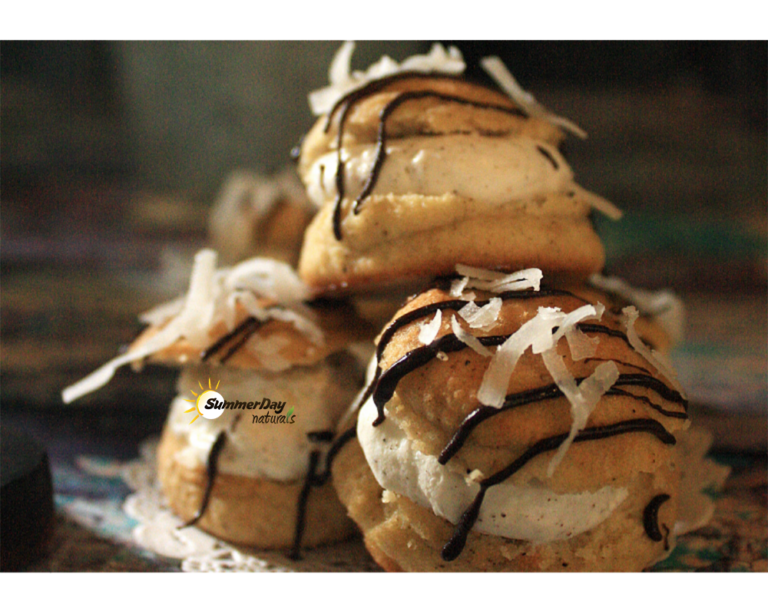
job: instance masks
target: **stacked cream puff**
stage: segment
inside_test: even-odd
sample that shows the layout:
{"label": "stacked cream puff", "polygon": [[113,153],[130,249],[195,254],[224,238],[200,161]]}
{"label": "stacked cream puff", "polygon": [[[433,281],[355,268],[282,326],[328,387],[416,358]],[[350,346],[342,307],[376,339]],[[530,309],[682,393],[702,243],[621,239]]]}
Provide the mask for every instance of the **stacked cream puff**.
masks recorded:
{"label": "stacked cream puff", "polygon": [[[350,536],[354,529],[330,484],[319,486],[315,482],[338,422],[362,384],[362,368],[348,348],[371,335],[367,325],[340,301],[315,300],[289,265],[262,257],[246,260],[233,267],[217,268],[217,253],[207,248],[196,255],[188,293],[141,316],[148,326],[126,352],[62,393],[66,403],[105,384],[119,366],[150,361],[181,368],[177,397],[173,400],[158,450],[158,478],[169,504],[186,526],[194,525],[227,541],[262,548],[284,548],[297,557],[300,548],[338,541]],[[201,401],[212,396],[233,406],[218,409]]]}
{"label": "stacked cream puff", "polygon": [[[679,473],[675,457],[676,434],[688,427],[685,396],[662,353],[675,336],[664,320],[678,311],[675,297],[641,295],[619,280],[601,277],[605,253],[590,219],[595,209],[613,218],[621,215],[613,205],[578,185],[560,149],[567,132],[583,134],[574,124],[545,110],[518,85],[497,58],[482,62],[499,87],[482,86],[463,79],[464,62],[457,50],[439,47],[399,64],[386,57],[366,71],[350,71],[351,44],[345,44],[330,69],[331,86],[309,96],[318,120],[304,140],[297,169],[319,211],[306,231],[299,264],[301,278],[318,293],[344,293],[365,306],[376,300],[376,317],[383,322],[365,388],[344,419],[344,435],[335,441],[328,462],[341,501],[362,531],[370,554],[386,570],[641,570],[664,556],[674,542]],[[403,294],[422,287],[402,304]]]}
{"label": "stacked cream puff", "polygon": [[211,245],[218,253],[221,264],[231,265],[253,257],[271,258],[296,266],[306,226],[316,212],[294,170],[290,168],[271,176],[251,171],[239,170],[232,173],[225,180],[209,214],[208,229]]}

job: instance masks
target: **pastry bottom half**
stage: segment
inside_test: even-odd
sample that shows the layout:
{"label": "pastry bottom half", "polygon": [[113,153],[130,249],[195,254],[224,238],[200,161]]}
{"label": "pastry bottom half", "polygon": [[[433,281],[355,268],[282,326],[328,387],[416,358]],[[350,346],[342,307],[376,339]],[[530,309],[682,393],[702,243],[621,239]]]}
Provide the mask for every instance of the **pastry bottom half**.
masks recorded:
{"label": "pastry bottom half", "polygon": [[546,203],[531,201],[508,203],[489,210],[483,206],[449,195],[439,197],[412,195],[408,196],[371,196],[359,216],[348,214],[342,227],[345,233],[340,241],[332,234],[332,210],[326,207],[320,211],[307,230],[299,267],[301,279],[316,289],[354,292],[374,288],[419,284],[436,276],[453,274],[457,263],[484,268],[512,271],[534,266],[542,269],[548,278],[581,279],[602,269],[604,262],[604,249],[583,208],[562,211],[563,207],[542,214],[528,211],[547,207]]}
{"label": "pastry bottom half", "polygon": [[[665,557],[674,546],[673,528],[677,511],[679,476],[673,461],[653,473],[638,472],[627,485],[630,494],[609,517],[591,530],[568,539],[538,544],[470,531],[465,548],[456,559],[449,562],[442,559],[441,550],[454,533],[454,525],[405,497],[384,491],[374,478],[356,438],[344,447],[334,461],[333,477],[340,499],[362,531],[366,547],[376,562],[386,571],[412,571],[423,572],[446,571],[548,571],[640,571]],[[657,524],[662,536],[657,542],[649,537],[644,526],[644,511],[652,499],[659,494],[669,494],[670,498],[658,508]]]}
{"label": "pastry bottom half", "polygon": [[[282,482],[221,473],[215,479],[206,511],[195,526],[226,541],[247,546],[268,549],[289,548],[294,543],[300,496],[305,480]],[[200,465],[193,467],[178,461],[178,456],[186,444],[185,439],[165,428],[158,450],[158,476],[164,494],[172,510],[185,522],[195,517],[202,503],[208,479],[205,466]],[[301,545],[311,547],[344,540],[355,531],[330,482],[321,487],[314,487],[310,490]]]}

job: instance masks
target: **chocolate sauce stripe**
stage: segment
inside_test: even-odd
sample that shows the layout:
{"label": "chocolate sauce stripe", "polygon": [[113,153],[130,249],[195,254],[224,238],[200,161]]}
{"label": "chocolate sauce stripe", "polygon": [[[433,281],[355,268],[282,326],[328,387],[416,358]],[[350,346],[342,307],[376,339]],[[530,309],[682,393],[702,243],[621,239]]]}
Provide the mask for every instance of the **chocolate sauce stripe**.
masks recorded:
{"label": "chocolate sauce stripe", "polygon": [[[371,171],[365,184],[360,193],[355,199],[351,208],[354,214],[358,214],[363,200],[369,195],[378,179],[381,170],[386,158],[386,119],[403,104],[409,101],[424,98],[436,98],[441,101],[458,103],[485,109],[489,109],[512,114],[512,109],[495,105],[480,103],[450,95],[424,90],[426,91],[410,91],[401,93],[383,107],[379,116],[379,123],[374,161]],[[555,165],[554,159],[546,152]]]}
{"label": "chocolate sauce stripe", "polygon": [[241,338],[235,342],[235,351],[229,350],[226,355],[227,359],[249,339],[263,323],[254,317],[249,316],[230,332],[221,337],[215,342],[207,348],[202,351],[200,355],[201,360],[205,362],[220,351],[230,342],[239,337]]}
{"label": "chocolate sauce stripe", "polygon": [[297,502],[297,512],[294,533],[293,545],[288,554],[289,559],[296,561],[301,559],[301,542],[304,532],[306,524],[306,511],[311,490],[315,483],[315,476],[320,456],[319,450],[314,450],[310,453],[309,460],[309,465],[302,489]]}
{"label": "chocolate sauce stripe", "polygon": [[[585,428],[576,435],[573,442],[593,441],[629,433],[644,432],[655,436],[658,440],[667,445],[674,445],[676,441],[675,437],[659,422],[652,419],[645,418],[624,421],[605,426]],[[509,466],[485,479],[480,482],[481,488],[487,488],[502,482],[518,471],[533,458],[544,452],[557,449],[568,436],[568,432],[542,439],[532,446]]]}
{"label": "chocolate sauce stripe", "polygon": [[659,509],[663,503],[670,499],[670,494],[659,494],[652,499],[645,508],[643,514],[643,523],[644,529],[648,537],[653,541],[661,541],[664,537],[658,524],[658,513]]}
{"label": "chocolate sauce stripe", "polygon": [[[466,81],[463,77],[430,71],[430,72],[406,71],[371,81],[363,86],[348,93],[336,102],[327,115],[324,132],[328,132],[333,116],[344,106],[352,106],[361,99],[379,92],[390,84],[401,80],[413,78],[425,78],[462,82]],[[524,117],[529,117],[524,111],[516,107],[506,107],[488,104],[492,107]],[[340,123],[339,130],[343,127]]]}
{"label": "chocolate sauce stripe", "polygon": [[[453,310],[457,312],[471,302],[480,307],[487,305],[491,299],[472,301],[458,298],[429,304],[415,309],[404,314],[388,325],[381,335],[377,348],[377,357],[380,361],[384,350],[396,332],[405,326],[423,317],[435,314],[439,310]],[[503,292],[497,295],[502,301],[511,300],[524,300],[541,297],[568,296],[578,298],[569,291],[546,288],[538,290],[511,290]]]}
{"label": "chocolate sauce stripe", "polygon": [[[505,411],[533,403],[564,397],[564,393],[554,384],[538,388],[508,395],[500,408],[481,406],[474,410],[466,417],[438,457],[438,462],[445,465],[458,451],[476,427],[484,421]],[[666,410],[646,397],[630,393],[617,387],[626,385],[645,386],[652,389],[665,399],[674,402],[684,402],[682,398],[678,401],[679,394],[667,387],[657,379],[643,374],[621,374],[613,387],[606,392],[604,396],[627,396],[647,404],[663,415],[683,420],[688,418],[687,412],[677,412]],[[585,378],[579,378],[575,380],[579,385]]]}
{"label": "chocolate sauce stripe", "polygon": [[[384,350],[398,330],[424,317],[431,315],[442,309],[458,311],[471,301],[463,299],[455,299],[430,304],[415,309],[402,315],[386,327],[380,336],[376,351],[377,364],[381,361]],[[540,290],[514,290],[503,292],[497,296],[503,300],[514,299],[520,300],[540,297],[561,296],[575,296],[568,291],[545,288]],[[374,377],[361,399],[357,410],[369,399],[378,384],[382,371],[381,367],[377,365]],[[476,306],[482,307],[487,304],[491,299],[475,301]]]}
{"label": "chocolate sauce stripe", "polygon": [[325,484],[330,477],[332,464],[338,454],[346,444],[357,436],[357,430],[355,425],[346,430],[334,440],[326,455],[325,468],[323,472],[315,475],[313,483],[314,486],[321,486]]}
{"label": "chocolate sauce stripe", "polygon": [[[394,81],[415,76],[453,79],[461,80],[457,77],[436,73],[401,73],[374,81],[348,94],[337,101],[327,116],[323,132],[328,133],[333,116],[339,111],[338,130],[336,142],[337,162],[335,181],[337,192],[332,219],[333,230],[336,240],[342,240],[341,221],[342,213],[341,208],[345,195],[344,170],[345,162],[342,158],[342,149],[344,129],[348,115],[355,104],[366,96],[376,93]],[[420,98],[431,97],[446,101],[473,106],[477,108],[493,110],[516,116],[527,117],[526,113],[519,108],[480,102],[461,97],[428,90],[418,90],[399,93],[380,110],[374,163],[364,186],[350,207],[354,215],[358,214],[363,200],[369,195],[376,183],[386,156],[386,120],[393,111],[406,101]]]}
{"label": "chocolate sauce stripe", "polygon": [[265,323],[265,322],[254,319],[252,323],[237,341],[234,342],[219,360],[220,364],[225,364],[231,357],[245,345],[248,341]]}
{"label": "chocolate sauce stripe", "polygon": [[[505,468],[480,482],[480,490],[470,506],[464,512],[451,538],[445,545],[442,551],[442,558],[447,561],[455,560],[461,553],[465,545],[468,534],[476,522],[487,489],[506,480],[537,456],[545,452],[557,449],[568,436],[568,432],[543,439],[532,446]],[[651,419],[637,419],[617,423],[607,426],[587,428],[577,434],[573,442],[593,441],[628,433],[643,432],[649,433],[666,445],[675,445],[676,439],[658,422]]]}
{"label": "chocolate sauce stripe", "polygon": [[[317,469],[321,455],[319,450],[310,451],[309,466],[297,503],[297,511],[293,543],[288,555],[293,560],[299,560],[302,540],[306,524],[306,512],[312,487],[320,487],[326,483],[330,475],[330,464],[343,445],[356,436],[356,428],[353,427],[337,438],[326,456],[326,467],[323,473],[318,473]],[[177,528],[181,529],[195,525],[203,516],[207,510],[212,492],[218,473],[218,462],[227,440],[227,431],[221,431],[217,436],[208,454],[206,462],[206,484],[200,506],[192,519]],[[309,440],[320,443],[327,441],[332,435],[330,431],[308,433]]]}
{"label": "chocolate sauce stripe", "polygon": [[[402,378],[419,368],[425,365],[435,358],[439,352],[450,353],[461,350],[468,347],[451,332],[440,337],[428,345],[416,348],[408,352],[396,361],[383,373],[377,368],[377,376],[374,380],[375,386],[372,391],[373,398],[377,408],[378,416],[373,425],[379,425],[384,419],[384,406],[392,397],[396,387]],[[604,334],[622,339],[631,347],[629,340],[624,333],[601,325],[578,323],[576,327],[586,333]],[[495,336],[478,337],[477,340],[484,346],[497,346],[502,344],[512,335],[493,335]],[[366,394],[364,399],[371,395]]]}
{"label": "chocolate sauce stripe", "polygon": [[[221,337],[208,347],[201,351],[200,358],[202,362],[206,362],[222,350],[231,342],[232,343],[224,354],[219,358],[219,363],[224,364],[239,350],[243,347],[248,340],[263,326],[273,320],[269,318],[265,320],[260,320],[253,316],[249,316],[232,330]],[[308,305],[312,306],[312,302],[307,302]]]}
{"label": "chocolate sauce stripe", "polygon": [[218,474],[218,461],[227,440],[226,431],[221,431],[217,436],[208,454],[206,465],[206,484],[202,500],[197,512],[193,518],[179,527],[179,529],[189,527],[195,525],[202,517],[205,513],[208,507],[214,483]]}

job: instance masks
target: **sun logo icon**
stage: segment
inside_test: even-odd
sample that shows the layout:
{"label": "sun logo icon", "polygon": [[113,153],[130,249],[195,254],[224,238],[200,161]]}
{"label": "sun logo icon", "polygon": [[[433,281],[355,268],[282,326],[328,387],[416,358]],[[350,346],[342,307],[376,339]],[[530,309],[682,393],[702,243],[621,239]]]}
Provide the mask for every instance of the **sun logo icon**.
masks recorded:
{"label": "sun logo icon", "polygon": [[200,416],[210,420],[217,418],[224,412],[224,400],[222,395],[217,391],[220,381],[213,388],[209,377],[207,390],[198,380],[198,383],[202,392],[198,394],[193,390],[190,391],[197,399],[184,399],[194,405],[189,409],[184,413],[196,412],[197,413],[191,421],[190,424],[194,423]]}

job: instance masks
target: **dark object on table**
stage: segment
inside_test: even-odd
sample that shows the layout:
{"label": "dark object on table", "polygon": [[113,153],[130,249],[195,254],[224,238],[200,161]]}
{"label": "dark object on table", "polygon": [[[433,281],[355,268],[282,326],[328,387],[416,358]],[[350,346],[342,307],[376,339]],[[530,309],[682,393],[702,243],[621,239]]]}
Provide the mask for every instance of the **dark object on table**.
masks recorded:
{"label": "dark object on table", "polygon": [[36,442],[20,432],[6,427],[0,427],[1,454],[0,459],[0,571],[19,571],[47,554],[54,530],[54,507],[51,475],[46,451]]}

